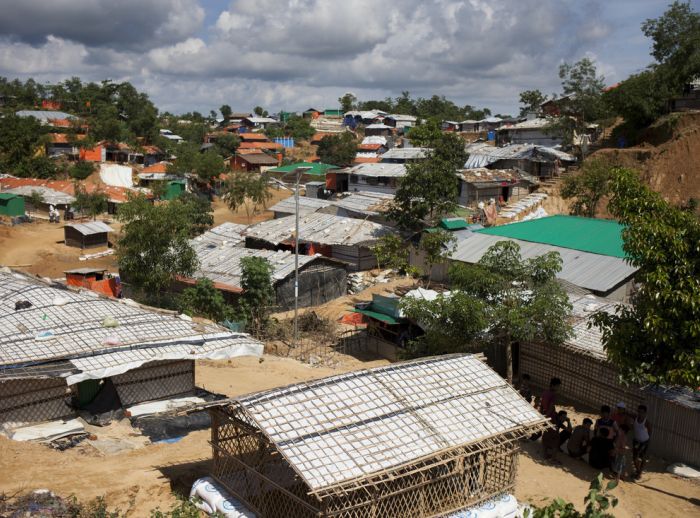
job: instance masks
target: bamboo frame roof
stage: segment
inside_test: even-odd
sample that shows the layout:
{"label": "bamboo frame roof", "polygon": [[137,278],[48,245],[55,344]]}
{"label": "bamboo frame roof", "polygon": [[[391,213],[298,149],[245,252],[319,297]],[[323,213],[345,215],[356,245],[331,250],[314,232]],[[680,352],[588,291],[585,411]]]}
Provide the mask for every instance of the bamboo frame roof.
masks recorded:
{"label": "bamboo frame roof", "polygon": [[494,371],[473,355],[450,355],[406,362],[378,368],[353,372],[232,399],[232,406],[242,411],[248,424],[260,429],[315,494],[384,477],[389,472],[458,448],[485,443],[496,444],[500,437],[528,434],[541,427],[546,420]]}

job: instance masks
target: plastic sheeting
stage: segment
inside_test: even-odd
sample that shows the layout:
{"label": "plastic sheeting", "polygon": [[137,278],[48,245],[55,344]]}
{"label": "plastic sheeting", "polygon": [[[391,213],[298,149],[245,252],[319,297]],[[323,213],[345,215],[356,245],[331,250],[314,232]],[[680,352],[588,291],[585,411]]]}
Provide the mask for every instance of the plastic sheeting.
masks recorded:
{"label": "plastic sheeting", "polygon": [[129,166],[124,166],[116,164],[100,164],[100,179],[107,185],[117,187],[131,188],[134,186],[133,179],[133,169]]}
{"label": "plastic sheeting", "polygon": [[195,481],[192,487],[190,494],[190,499],[196,499],[195,506],[206,513],[210,515],[218,513],[226,518],[254,518],[255,515],[249,511],[246,507],[237,500],[230,496],[226,490],[211,477],[204,477]]}
{"label": "plastic sheeting", "polygon": [[53,421],[36,425],[28,426],[15,429],[11,435],[12,439],[18,441],[28,441],[49,442],[60,438],[86,432],[82,423],[78,418],[66,421]]}
{"label": "plastic sheeting", "polygon": [[487,501],[478,506],[469,508],[450,515],[446,518],[514,518],[522,516],[520,512],[517,500],[513,495],[505,494],[496,499]]}

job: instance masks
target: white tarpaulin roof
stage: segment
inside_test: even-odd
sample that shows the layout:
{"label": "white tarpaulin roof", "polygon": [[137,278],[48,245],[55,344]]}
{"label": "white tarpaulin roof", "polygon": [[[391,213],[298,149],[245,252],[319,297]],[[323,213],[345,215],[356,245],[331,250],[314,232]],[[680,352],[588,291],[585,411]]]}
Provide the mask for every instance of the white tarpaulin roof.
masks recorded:
{"label": "white tarpaulin roof", "polygon": [[478,443],[485,438],[540,426],[545,419],[501,377],[476,357],[469,355],[449,355],[357,371],[238,398],[233,401],[271,441],[313,492],[388,469],[405,465],[443,450]]}
{"label": "white tarpaulin roof", "polygon": [[110,164],[102,163],[100,166],[100,179],[107,185],[117,187],[131,188],[134,186],[133,179],[133,167],[116,164]]}
{"label": "white tarpaulin roof", "polygon": [[[110,299],[85,290],[62,289],[27,276],[0,270],[0,378],[23,377],[27,378],[36,377],[40,370],[44,377],[69,376],[69,383],[122,373],[150,361],[165,359],[224,358],[241,355],[262,355],[263,345],[245,334],[230,332],[214,324],[197,323],[174,314],[147,309],[131,301]],[[27,301],[31,306],[25,309],[14,309],[18,301]],[[116,327],[105,326],[107,317],[118,322]],[[50,366],[59,365],[55,373],[50,374]]]}
{"label": "white tarpaulin roof", "polygon": [[500,160],[511,160],[528,159],[538,161],[545,161],[552,162],[558,159],[562,161],[574,162],[577,159],[572,155],[568,154],[555,148],[530,144],[513,144],[502,147],[495,147],[486,145],[482,146],[467,146],[467,151],[469,155],[464,167],[466,169],[473,169],[486,167]]}

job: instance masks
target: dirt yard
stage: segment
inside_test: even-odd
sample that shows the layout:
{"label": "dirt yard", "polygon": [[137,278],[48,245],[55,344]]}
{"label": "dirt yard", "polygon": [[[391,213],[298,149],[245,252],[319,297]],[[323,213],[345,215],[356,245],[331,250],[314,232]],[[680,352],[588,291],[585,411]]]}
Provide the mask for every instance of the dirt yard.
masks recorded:
{"label": "dirt yard", "polygon": [[[147,516],[149,510],[157,506],[166,509],[175,501],[172,492],[188,492],[191,482],[208,472],[211,454],[208,430],[192,432],[176,444],[151,444],[139,449],[108,455],[100,453],[87,442],[65,452],[58,452],[37,444],[18,443],[0,437],[0,492],[10,495],[39,488],[48,488],[63,496],[74,494],[82,500],[104,495],[110,508],[126,509],[134,517]],[[197,367],[198,383],[209,389],[233,396],[346,371],[385,364],[386,360],[377,360],[363,363],[351,357],[344,357],[337,368],[311,367],[291,359],[265,356],[263,362],[253,357],[220,362],[204,362]],[[681,518],[697,514],[700,503],[700,484],[678,478],[663,472],[663,464],[656,461],[638,483],[623,483],[615,491],[621,502],[614,515],[619,518],[648,517]],[[581,507],[589,483],[596,473],[586,465],[561,455],[562,464],[552,465],[543,462],[538,443],[526,443],[521,455],[516,494],[519,499],[541,504],[556,495],[571,500]],[[99,433],[98,437],[115,435],[114,429]],[[582,414],[575,414],[575,424],[582,419]],[[131,440],[139,439],[134,431]],[[129,435],[128,429],[124,427],[122,433]]]}
{"label": "dirt yard", "polygon": [[[252,224],[267,220],[272,219],[274,215],[271,211],[263,210],[256,211],[253,215],[251,206],[251,216],[249,220],[245,207],[239,207],[235,213],[231,211],[223,200],[216,198],[213,203],[214,213],[214,227],[225,222],[230,222],[242,224]],[[271,190],[272,198],[268,201],[267,206],[269,207],[286,198],[292,195],[292,191],[280,188],[273,187]]]}

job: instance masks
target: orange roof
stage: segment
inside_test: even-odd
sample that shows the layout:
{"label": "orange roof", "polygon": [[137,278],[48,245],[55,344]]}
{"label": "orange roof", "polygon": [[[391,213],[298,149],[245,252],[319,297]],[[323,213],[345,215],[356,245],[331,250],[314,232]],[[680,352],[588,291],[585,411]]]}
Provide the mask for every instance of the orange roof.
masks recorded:
{"label": "orange roof", "polygon": [[[63,134],[51,133],[50,138],[52,143],[61,144],[69,144],[69,135]],[[79,134],[75,136],[76,140],[83,140],[85,137],[85,135]]]}
{"label": "orange roof", "polygon": [[48,119],[50,125],[52,125],[56,127],[71,127],[72,122],[68,119]]}
{"label": "orange roof", "polygon": [[[71,195],[75,195],[74,184],[70,181],[46,180],[31,178],[1,178],[0,185],[4,189],[10,189],[25,186],[42,186]],[[136,194],[136,191],[127,188],[102,185],[97,185],[90,183],[82,182],[82,185],[89,194],[99,189],[106,194],[111,202],[127,202],[129,193]]]}
{"label": "orange roof", "polygon": [[283,148],[282,144],[271,142],[242,142],[239,147],[239,149],[263,149],[274,150]]}
{"label": "orange roof", "polygon": [[149,166],[144,168],[142,172],[147,173],[166,173],[169,162],[162,161]]}
{"label": "orange roof", "polygon": [[381,148],[383,144],[376,143],[378,144],[362,144],[358,145],[358,150],[369,151],[375,151]]}
{"label": "orange roof", "polygon": [[244,142],[256,141],[261,142],[266,142],[269,140],[265,134],[259,133],[242,133],[238,135],[240,139]]}
{"label": "orange roof", "polygon": [[312,143],[316,143],[320,142],[323,138],[334,135],[331,133],[318,132],[313,135],[313,136],[310,142]]}
{"label": "orange roof", "polygon": [[147,146],[143,146],[144,153],[147,154],[161,154],[162,150],[158,147],[153,145],[145,145]]}
{"label": "orange roof", "polygon": [[355,157],[353,164],[370,163],[379,163],[381,159],[380,157]]}
{"label": "orange roof", "polygon": [[237,150],[237,154],[241,155],[246,154],[246,155],[251,154],[259,154],[264,153],[262,149],[250,147],[251,148],[240,148],[240,146]]}

